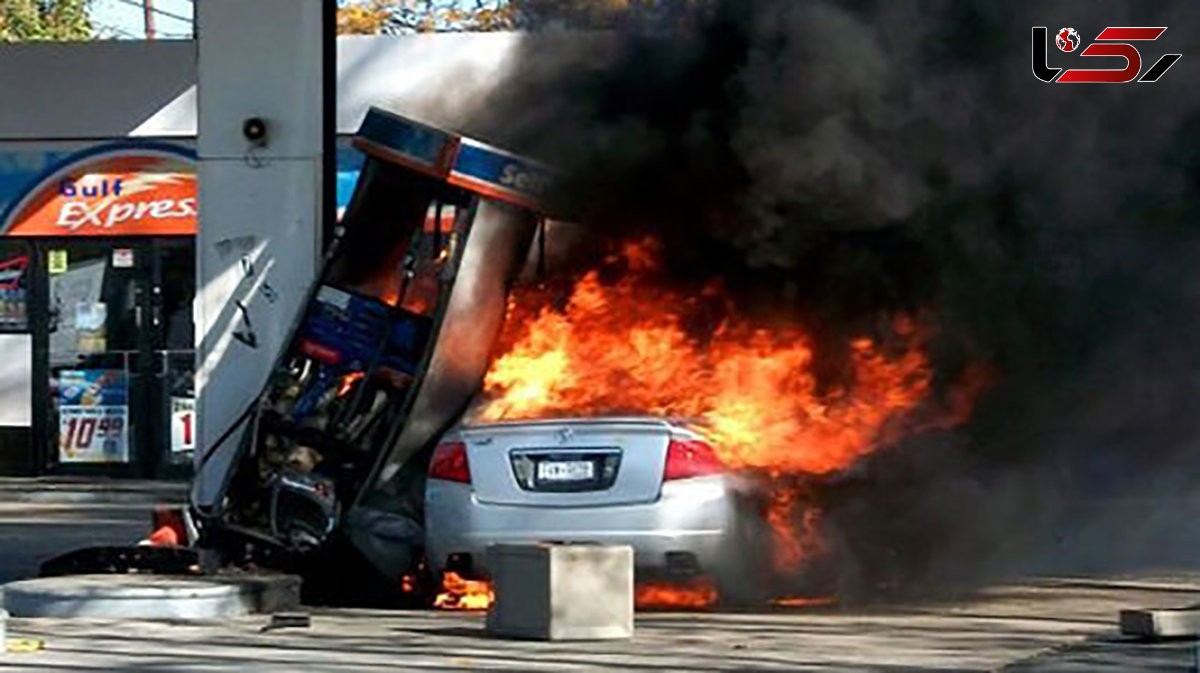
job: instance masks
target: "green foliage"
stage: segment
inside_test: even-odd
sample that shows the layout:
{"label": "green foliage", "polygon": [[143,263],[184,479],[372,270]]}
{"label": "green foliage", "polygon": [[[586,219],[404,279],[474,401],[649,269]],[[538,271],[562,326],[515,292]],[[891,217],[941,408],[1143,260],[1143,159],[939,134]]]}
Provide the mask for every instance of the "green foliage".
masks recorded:
{"label": "green foliage", "polygon": [[547,27],[586,29],[613,29],[630,22],[669,22],[677,16],[685,16],[712,4],[712,0],[343,0],[339,6],[338,29],[341,34],[405,34],[409,33],[517,30],[534,30]]}
{"label": "green foliage", "polygon": [[93,37],[88,11],[89,0],[0,0],[0,42],[89,40]]}
{"label": "green foliage", "polygon": [[513,8],[509,0],[343,0],[338,8],[338,33],[343,34],[397,34],[427,32],[449,32],[505,30],[513,28]]}

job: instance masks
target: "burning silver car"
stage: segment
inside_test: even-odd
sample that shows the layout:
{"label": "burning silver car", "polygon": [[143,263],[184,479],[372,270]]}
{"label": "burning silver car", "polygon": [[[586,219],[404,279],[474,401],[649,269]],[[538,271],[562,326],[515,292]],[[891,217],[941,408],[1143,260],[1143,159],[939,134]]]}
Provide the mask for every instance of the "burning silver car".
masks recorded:
{"label": "burning silver car", "polygon": [[754,487],[725,469],[703,436],[681,424],[652,417],[605,417],[587,419],[532,420],[461,426],[444,437],[431,458],[426,487],[426,554],[432,570],[477,575],[487,574],[485,549],[492,544],[546,541],[632,545],[639,575],[689,575],[701,572],[715,575],[718,585],[745,584],[732,574],[745,571],[748,527],[744,513]]}

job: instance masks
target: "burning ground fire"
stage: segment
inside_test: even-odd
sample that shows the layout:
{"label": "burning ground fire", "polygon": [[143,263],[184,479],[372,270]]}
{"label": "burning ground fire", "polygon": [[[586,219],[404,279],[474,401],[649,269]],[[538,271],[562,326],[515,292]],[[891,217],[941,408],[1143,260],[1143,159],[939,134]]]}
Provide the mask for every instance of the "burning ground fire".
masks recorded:
{"label": "burning ground fire", "polygon": [[703,577],[690,580],[673,582],[639,582],[635,589],[635,606],[639,609],[655,609],[700,610],[709,608],[716,604],[718,597],[716,587],[708,580]]}
{"label": "burning ground fire", "polygon": [[[730,469],[751,471],[768,477],[774,489],[766,519],[773,532],[773,563],[777,572],[794,573],[822,549],[818,511],[806,505],[806,495],[793,478],[842,471],[879,447],[909,433],[933,426],[951,426],[966,420],[975,390],[952,392],[948,406],[931,402],[933,374],[924,346],[929,332],[906,315],[892,319],[886,345],[864,336],[848,343],[848,375],[842,385],[821,385],[815,373],[813,340],[797,326],[760,326],[743,319],[717,283],[694,295],[663,288],[653,280],[659,260],[654,241],[628,243],[601,268],[587,272],[576,281],[564,303],[555,303],[548,292],[532,288],[513,291],[500,351],[485,378],[483,404],[476,412],[481,421],[630,413],[694,419],[706,430],[720,458]],[[712,605],[718,596],[712,586],[639,586],[638,607],[702,608]]]}
{"label": "burning ground fire", "polygon": [[[704,577],[690,580],[671,582],[639,582],[635,589],[634,599],[637,609],[672,610],[704,610],[714,607],[718,600],[718,593],[714,584]],[[434,603],[435,607],[448,610],[480,611],[490,608],[495,599],[493,590],[489,582],[481,580],[465,580],[456,573],[447,572],[443,580],[443,591],[436,596]],[[774,606],[795,608],[830,606],[834,601],[832,597],[782,597],[771,601]]]}
{"label": "burning ground fire", "polygon": [[481,580],[468,580],[453,572],[445,572],[443,578],[442,586],[443,591],[436,596],[434,603],[435,607],[443,609],[460,610],[486,610],[494,601],[494,593],[489,582]]}
{"label": "burning ground fire", "polygon": [[[716,604],[718,596],[715,586],[709,581],[702,578],[693,581],[669,583],[663,582],[645,582],[637,584],[635,592],[635,605],[639,608],[694,610],[709,608]],[[496,599],[490,582],[483,580],[467,580],[453,572],[446,572],[443,577],[442,590],[435,598],[434,606],[441,609],[474,611],[488,609]]]}

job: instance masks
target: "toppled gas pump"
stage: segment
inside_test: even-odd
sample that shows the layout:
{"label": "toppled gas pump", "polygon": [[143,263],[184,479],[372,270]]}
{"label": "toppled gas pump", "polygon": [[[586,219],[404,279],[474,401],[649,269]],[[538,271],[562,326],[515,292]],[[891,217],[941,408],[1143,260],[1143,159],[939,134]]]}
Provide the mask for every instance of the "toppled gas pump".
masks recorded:
{"label": "toppled gas pump", "polygon": [[383,576],[398,583],[419,557],[422,542],[423,481],[429,454],[438,437],[457,419],[481,385],[492,346],[503,321],[508,285],[527,258],[543,209],[541,202],[552,173],[535,162],[378,109],[370,110],[352,144],[368,157],[355,191],[306,304],[260,395],[243,416],[237,451],[222,471],[198,470],[198,478],[221,480],[217,505],[191,505],[201,547],[217,551],[224,563],[302,570],[328,566],[333,549],[353,549]]}

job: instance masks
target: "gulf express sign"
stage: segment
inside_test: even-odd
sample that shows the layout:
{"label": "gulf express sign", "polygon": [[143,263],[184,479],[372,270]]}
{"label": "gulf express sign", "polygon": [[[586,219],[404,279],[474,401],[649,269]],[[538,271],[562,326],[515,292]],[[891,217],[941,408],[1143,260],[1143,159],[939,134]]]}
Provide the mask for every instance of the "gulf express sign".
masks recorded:
{"label": "gulf express sign", "polygon": [[197,232],[197,186],[194,158],[188,151],[168,145],[155,143],[135,146],[123,145],[107,146],[85,151],[68,158],[41,178],[32,189],[10,207],[4,217],[0,232],[9,236],[112,236],[135,235],[189,235]]}

